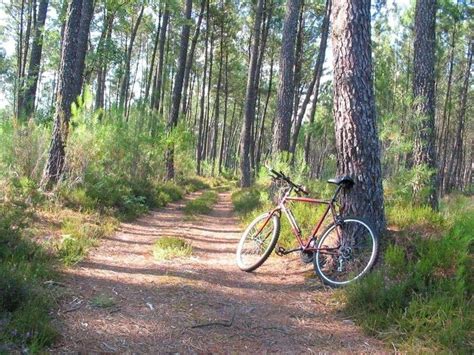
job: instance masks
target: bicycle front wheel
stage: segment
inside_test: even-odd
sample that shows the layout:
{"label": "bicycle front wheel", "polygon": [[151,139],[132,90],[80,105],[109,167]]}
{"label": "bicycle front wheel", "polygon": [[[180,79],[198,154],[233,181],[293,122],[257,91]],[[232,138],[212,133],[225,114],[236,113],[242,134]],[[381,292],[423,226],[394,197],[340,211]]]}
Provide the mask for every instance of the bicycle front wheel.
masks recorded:
{"label": "bicycle front wheel", "polygon": [[280,221],[278,215],[270,215],[270,213],[265,213],[256,218],[247,228],[243,234],[237,248],[237,264],[241,270],[249,272],[254,270],[261,266],[270,255],[274,248],[278,239],[280,231]]}
{"label": "bicycle front wheel", "polygon": [[378,250],[378,238],[367,222],[357,218],[345,218],[340,222],[329,226],[323,234],[317,245],[317,250],[313,259],[315,271],[324,283],[334,287],[344,286],[358,279],[367,273],[371,268],[375,262]]}

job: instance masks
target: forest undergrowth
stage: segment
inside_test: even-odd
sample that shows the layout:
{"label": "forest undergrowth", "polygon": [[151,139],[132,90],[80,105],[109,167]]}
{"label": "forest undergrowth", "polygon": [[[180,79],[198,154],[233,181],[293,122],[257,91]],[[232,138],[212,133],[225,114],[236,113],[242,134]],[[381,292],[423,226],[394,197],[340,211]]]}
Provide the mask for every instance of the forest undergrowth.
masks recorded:
{"label": "forest undergrowth", "polygon": [[[474,317],[472,299],[474,280],[472,275],[473,259],[474,200],[472,196],[455,193],[445,196],[441,203],[440,211],[436,212],[427,206],[414,205],[406,189],[398,189],[399,180],[385,181],[388,230],[382,238],[382,246],[377,263],[373,271],[359,282],[336,292],[335,296],[341,303],[341,312],[350,317],[369,334],[383,340],[390,346],[400,351],[417,352],[443,352],[468,353],[473,350],[472,335]],[[241,218],[242,226],[246,226],[258,215],[272,207],[269,179],[262,177],[254,188],[236,190],[232,196],[233,207]],[[324,211],[324,206],[315,207],[300,203],[292,205],[291,209],[303,232],[307,236]],[[311,181],[306,185],[313,198],[330,198],[333,186],[322,181]],[[282,217],[279,244],[286,248],[295,247],[296,242],[288,222]]]}
{"label": "forest undergrowth", "polygon": [[[36,352],[53,343],[58,334],[51,322],[50,313],[61,294],[59,271],[65,266],[74,265],[83,259],[91,247],[98,245],[101,238],[111,235],[122,221],[130,221],[152,209],[164,206],[170,202],[180,199],[187,193],[222,185],[223,179],[194,177],[185,157],[180,158],[179,176],[172,182],[165,182],[161,173],[164,169],[161,157],[168,137],[156,137],[152,139],[137,132],[133,124],[103,123],[94,127],[78,116],[75,128],[72,133],[69,147],[67,172],[56,188],[51,191],[40,190],[41,176],[50,128],[46,125],[30,123],[26,126],[16,126],[11,121],[0,123],[0,140],[4,146],[0,153],[0,275],[0,352],[21,348]],[[176,145],[178,157],[186,155],[186,147]],[[214,200],[215,192],[205,193]]]}

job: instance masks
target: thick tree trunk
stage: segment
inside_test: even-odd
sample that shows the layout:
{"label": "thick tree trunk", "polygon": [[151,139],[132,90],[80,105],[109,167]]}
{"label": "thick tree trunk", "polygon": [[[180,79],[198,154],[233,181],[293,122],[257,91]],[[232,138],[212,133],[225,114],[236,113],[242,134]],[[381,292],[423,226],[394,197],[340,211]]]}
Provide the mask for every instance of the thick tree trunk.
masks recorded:
{"label": "thick tree trunk", "polygon": [[372,65],[371,46],[370,0],[355,0],[348,2],[344,0],[335,0],[331,17],[333,25],[332,41],[334,76],[334,104],[333,108],[335,123],[338,175],[349,174],[354,178],[355,184],[352,189],[342,192],[342,211],[344,215],[353,215],[366,218],[380,235],[384,230],[385,224],[379,143],[377,134]]}
{"label": "thick tree trunk", "polygon": [[84,62],[87,40],[90,22],[93,11],[93,0],[72,0],[68,8],[67,15],[67,20],[62,45],[61,61],[59,75],[58,93],[57,97],[55,119],[52,139],[49,152],[47,164],[44,171],[41,186],[47,188],[59,181],[64,171],[65,161],[65,151],[66,143],[69,131],[69,123],[71,116],[71,106],[80,92],[80,86],[82,83],[82,78],[84,66]]}
{"label": "thick tree trunk", "polygon": [[[178,66],[175,78],[173,92],[171,112],[168,122],[168,132],[170,133],[177,125],[179,117],[182,92],[188,46],[190,30],[190,26],[189,22],[191,18],[192,4],[192,0],[185,0],[185,10],[184,8],[185,21],[182,28],[180,43],[180,50],[178,60]],[[174,148],[173,144],[170,144],[167,149],[166,156],[166,175],[167,179],[174,179]]]}
{"label": "thick tree trunk", "polygon": [[264,0],[258,0],[256,8],[253,32],[254,39],[252,45],[250,59],[250,63],[248,72],[247,85],[245,103],[245,113],[243,125],[241,133],[240,154],[240,168],[241,176],[240,187],[249,187],[251,183],[250,154],[251,137],[251,127],[255,117],[256,93],[256,84],[255,86],[256,77],[257,61],[259,53],[260,39],[260,32],[261,22]]}
{"label": "thick tree trunk", "polygon": [[286,11],[282,36],[282,44],[280,54],[280,81],[278,91],[276,118],[273,142],[273,153],[286,151],[288,152],[290,148],[290,139],[291,121],[293,109],[294,89],[295,48],[298,20],[300,9],[301,0],[287,0]]}
{"label": "thick tree trunk", "polygon": [[413,71],[414,69],[413,86],[413,106],[415,126],[415,141],[413,155],[414,161],[414,165],[418,167],[426,167],[432,171],[428,182],[415,189],[415,196],[420,193],[419,188],[426,186],[429,190],[428,196],[424,202],[429,203],[433,209],[438,209],[435,139],[435,84],[434,77],[435,55],[435,34],[436,0],[417,0],[415,12],[415,29]]}

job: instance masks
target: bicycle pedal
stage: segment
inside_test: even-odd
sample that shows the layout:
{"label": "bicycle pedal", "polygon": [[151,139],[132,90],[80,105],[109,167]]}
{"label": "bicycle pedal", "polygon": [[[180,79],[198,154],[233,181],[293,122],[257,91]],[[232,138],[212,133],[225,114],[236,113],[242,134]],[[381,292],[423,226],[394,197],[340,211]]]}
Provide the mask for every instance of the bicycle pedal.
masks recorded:
{"label": "bicycle pedal", "polygon": [[282,256],[285,255],[286,249],[278,245],[275,248],[275,252],[278,256]]}

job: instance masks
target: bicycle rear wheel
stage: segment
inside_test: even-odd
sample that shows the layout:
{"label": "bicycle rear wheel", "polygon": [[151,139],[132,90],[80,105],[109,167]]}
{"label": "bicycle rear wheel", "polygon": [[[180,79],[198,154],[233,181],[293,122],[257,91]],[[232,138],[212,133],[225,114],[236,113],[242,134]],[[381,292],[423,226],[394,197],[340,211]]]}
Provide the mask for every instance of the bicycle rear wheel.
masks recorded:
{"label": "bicycle rear wheel", "polygon": [[271,216],[268,212],[257,217],[247,228],[243,234],[239,243],[236,254],[237,258],[237,264],[241,270],[249,272],[254,270],[261,266],[270,255],[274,248],[278,239],[280,231],[280,221],[278,216],[276,215]]}
{"label": "bicycle rear wheel", "polygon": [[324,283],[334,287],[344,286],[358,279],[367,273],[371,268],[375,262],[378,250],[378,238],[367,222],[357,218],[352,218],[348,217],[343,219],[340,223],[330,225],[323,234],[317,245],[317,250],[313,259],[315,271]]}

